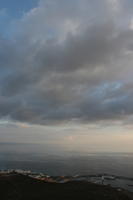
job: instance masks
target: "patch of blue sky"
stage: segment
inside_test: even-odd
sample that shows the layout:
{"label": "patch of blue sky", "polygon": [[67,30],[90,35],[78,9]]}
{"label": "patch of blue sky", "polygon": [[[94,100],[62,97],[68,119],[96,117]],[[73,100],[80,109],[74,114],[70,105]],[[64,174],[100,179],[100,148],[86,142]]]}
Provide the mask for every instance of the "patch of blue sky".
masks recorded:
{"label": "patch of blue sky", "polygon": [[25,13],[29,11],[33,8],[37,6],[38,2],[38,0],[0,0],[0,36],[6,38],[10,37],[10,35],[12,32],[11,27],[11,23],[15,20],[17,20],[21,18],[24,14]]}
{"label": "patch of blue sky", "polygon": [[114,104],[118,103],[120,104],[121,103],[127,101],[125,100],[129,98],[128,97],[127,95],[119,95],[121,96],[110,98],[108,98],[103,101],[103,104],[111,104],[116,103]]}
{"label": "patch of blue sky", "polygon": [[7,10],[8,14],[11,18],[20,18],[23,14],[23,13],[27,12],[33,8],[37,6],[38,2],[38,0],[0,0],[0,10],[5,9]]}
{"label": "patch of blue sky", "polygon": [[[108,82],[102,84],[99,86],[95,88],[93,88],[93,90],[91,92],[91,96],[95,96],[100,97],[106,96],[109,92],[113,92],[117,91],[122,87],[123,83],[122,82],[118,82],[117,81],[113,82],[109,83],[110,82],[106,83]],[[89,94],[90,96],[90,93]]]}

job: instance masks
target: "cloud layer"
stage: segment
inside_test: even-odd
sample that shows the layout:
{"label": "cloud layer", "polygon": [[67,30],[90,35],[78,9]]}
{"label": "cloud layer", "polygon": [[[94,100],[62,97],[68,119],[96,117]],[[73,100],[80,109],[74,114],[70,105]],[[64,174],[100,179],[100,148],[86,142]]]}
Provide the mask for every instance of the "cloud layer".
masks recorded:
{"label": "cloud layer", "polygon": [[132,27],[133,17],[132,13],[133,3],[129,0],[93,0],[67,0],[40,0],[37,7],[24,14],[22,18],[11,23],[13,32],[10,39],[0,39],[0,117],[3,118],[36,124],[55,124],[64,123],[68,121],[87,123],[110,120],[124,120],[133,115],[133,106],[132,102],[133,96],[133,85],[132,76],[133,70],[132,66],[133,62],[133,31]]}

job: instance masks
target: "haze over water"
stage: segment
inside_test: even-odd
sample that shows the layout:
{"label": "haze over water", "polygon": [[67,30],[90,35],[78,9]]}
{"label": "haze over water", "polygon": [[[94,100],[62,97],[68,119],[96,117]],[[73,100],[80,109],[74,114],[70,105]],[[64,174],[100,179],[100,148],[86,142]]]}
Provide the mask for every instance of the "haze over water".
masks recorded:
{"label": "haze over water", "polygon": [[90,152],[92,153],[86,152],[87,153],[76,152],[54,151],[54,149],[47,150],[49,149],[43,145],[35,144],[0,144],[0,169],[17,169],[30,170],[34,172],[42,172],[47,174],[56,176],[57,175],[87,175],[92,174],[105,173],[122,176],[133,177],[133,153],[109,153],[100,152],[102,153],[94,152]]}

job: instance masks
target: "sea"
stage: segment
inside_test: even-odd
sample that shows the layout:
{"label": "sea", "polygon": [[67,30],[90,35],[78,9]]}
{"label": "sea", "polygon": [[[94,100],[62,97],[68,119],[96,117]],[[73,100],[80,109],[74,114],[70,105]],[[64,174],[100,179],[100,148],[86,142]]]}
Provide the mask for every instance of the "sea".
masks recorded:
{"label": "sea", "polygon": [[70,150],[65,151],[58,149],[56,151],[47,145],[41,144],[27,144],[5,143],[0,143],[0,170],[16,169],[29,170],[33,172],[42,173],[40,172],[47,174],[51,176],[65,176],[70,175],[68,176],[83,175],[104,174],[104,173],[113,175],[122,176],[133,178],[133,152],[88,152],[68,151]]}

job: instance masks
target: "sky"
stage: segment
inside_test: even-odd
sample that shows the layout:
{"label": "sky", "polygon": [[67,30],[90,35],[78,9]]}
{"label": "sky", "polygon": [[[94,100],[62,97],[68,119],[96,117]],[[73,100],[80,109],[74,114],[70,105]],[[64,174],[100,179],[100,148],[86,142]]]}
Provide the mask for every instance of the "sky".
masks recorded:
{"label": "sky", "polygon": [[75,151],[133,151],[133,81],[132,77],[133,73],[133,0],[39,0],[0,0],[0,143],[38,143],[59,146],[63,149]]}

